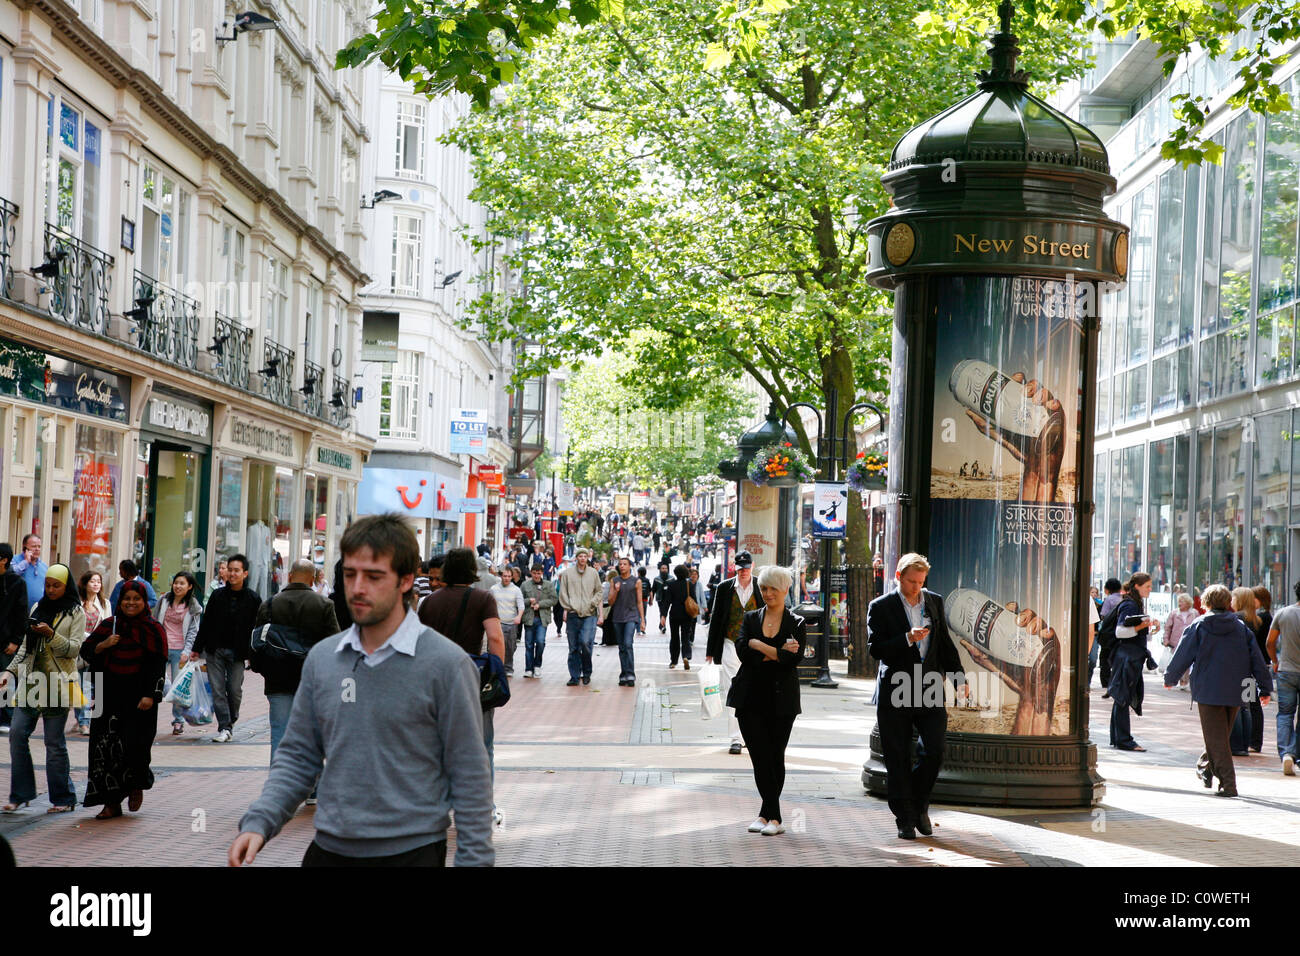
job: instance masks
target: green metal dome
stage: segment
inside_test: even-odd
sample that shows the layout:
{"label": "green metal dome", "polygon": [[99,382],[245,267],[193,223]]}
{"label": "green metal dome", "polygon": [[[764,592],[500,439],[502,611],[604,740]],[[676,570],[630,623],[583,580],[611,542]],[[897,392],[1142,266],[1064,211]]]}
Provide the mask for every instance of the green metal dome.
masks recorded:
{"label": "green metal dome", "polygon": [[784,442],[797,443],[798,438],[795,432],[788,426],[784,425],[775,403],[770,403],[768,412],[763,423],[743,434],[737,443],[738,458],[720,462],[718,475],[726,480],[741,481],[746,477],[747,470],[758,450],[766,446]]}
{"label": "green metal dome", "polygon": [[1007,162],[1036,163],[1079,168],[1108,175],[1110,169],[1105,146],[1092,131],[1028,92],[1028,75],[1015,67],[1019,52],[1016,38],[1010,31],[1012,4],[1008,1],[1000,4],[1001,32],[995,36],[989,54],[993,69],[978,73],[979,91],[908,131],[895,146],[888,169],[892,172],[916,164],[955,162]]}

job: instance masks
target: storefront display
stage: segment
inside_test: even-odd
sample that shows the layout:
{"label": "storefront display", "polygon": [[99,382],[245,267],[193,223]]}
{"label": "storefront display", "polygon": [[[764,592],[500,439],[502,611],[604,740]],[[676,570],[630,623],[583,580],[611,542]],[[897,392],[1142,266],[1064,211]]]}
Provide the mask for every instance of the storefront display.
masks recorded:
{"label": "storefront display", "polygon": [[212,408],[157,388],[150,397],[142,421],[135,509],[135,558],[155,590],[165,589],[174,575],[185,569],[195,574],[202,589],[208,573],[206,538]]}
{"label": "storefront display", "polygon": [[355,489],[362,476],[360,455],[318,442],[312,447],[307,457],[302,498],[302,513],[297,556],[309,558],[319,568],[331,569],[336,558],[334,546],[352,517]]}

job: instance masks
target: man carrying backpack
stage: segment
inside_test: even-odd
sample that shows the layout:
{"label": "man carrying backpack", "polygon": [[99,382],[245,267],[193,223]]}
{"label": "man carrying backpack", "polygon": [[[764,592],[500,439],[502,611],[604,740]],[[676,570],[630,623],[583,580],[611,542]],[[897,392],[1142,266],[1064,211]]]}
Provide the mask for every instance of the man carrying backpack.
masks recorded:
{"label": "man carrying backpack", "polygon": [[[310,560],[298,559],[291,566],[288,585],[272,598],[262,602],[255,619],[250,660],[251,668],[263,675],[269,707],[271,764],[286,729],[307,651],[318,642],[341,632],[333,602],[312,590],[315,568]],[[289,654],[260,649],[266,645],[291,648]],[[307,803],[315,803],[314,794]]]}

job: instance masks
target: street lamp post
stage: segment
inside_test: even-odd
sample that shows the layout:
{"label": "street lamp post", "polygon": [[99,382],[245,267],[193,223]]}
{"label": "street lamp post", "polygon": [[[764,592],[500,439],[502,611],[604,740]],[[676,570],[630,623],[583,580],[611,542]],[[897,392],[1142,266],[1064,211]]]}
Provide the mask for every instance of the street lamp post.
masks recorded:
{"label": "street lamp post", "polygon": [[[838,435],[835,428],[838,418],[838,390],[832,386],[828,391],[825,421],[819,410],[810,403],[802,402],[794,403],[787,407],[783,421],[788,421],[791,412],[798,408],[809,408],[817,422],[818,430],[816,450],[816,463],[819,480],[832,482],[843,480],[849,466],[850,432],[853,416],[860,411],[871,411],[881,420],[882,430],[886,430],[886,415],[878,406],[869,402],[859,402],[851,406],[845,414]],[[831,689],[839,686],[831,677],[829,666],[829,642],[830,608],[829,572],[833,551],[833,539],[826,538],[821,541],[822,559],[821,582],[822,619],[818,651],[821,673],[810,686]]]}

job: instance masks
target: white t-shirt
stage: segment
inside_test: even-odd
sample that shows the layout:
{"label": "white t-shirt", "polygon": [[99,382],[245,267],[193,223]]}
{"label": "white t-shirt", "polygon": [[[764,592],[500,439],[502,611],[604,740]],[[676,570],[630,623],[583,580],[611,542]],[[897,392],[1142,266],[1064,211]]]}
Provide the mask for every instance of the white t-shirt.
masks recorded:
{"label": "white t-shirt", "polygon": [[513,624],[517,618],[524,611],[524,600],[521,589],[516,585],[512,583],[506,587],[498,583],[490,588],[491,593],[497,603],[498,616],[503,624]]}

